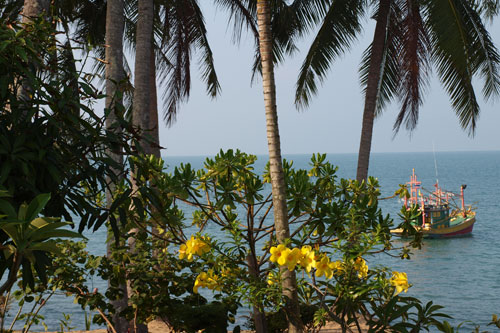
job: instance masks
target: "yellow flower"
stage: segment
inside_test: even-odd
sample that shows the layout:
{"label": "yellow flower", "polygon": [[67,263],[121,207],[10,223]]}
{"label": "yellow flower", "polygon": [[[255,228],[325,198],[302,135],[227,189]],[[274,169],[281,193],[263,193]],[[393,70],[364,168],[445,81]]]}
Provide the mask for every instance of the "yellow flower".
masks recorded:
{"label": "yellow flower", "polygon": [[197,239],[193,236],[192,235],[190,240],[188,240],[187,244],[189,243],[188,247],[190,247],[192,253],[197,255],[200,256],[210,250],[209,244],[206,242],[210,240],[209,239],[204,237]]}
{"label": "yellow flower", "polygon": [[214,274],[213,270],[209,269],[207,273],[206,284],[207,288],[209,289],[216,290],[220,290],[220,288],[218,282],[218,276]]}
{"label": "yellow flower", "polygon": [[208,270],[208,272],[203,272],[198,275],[195,281],[194,288],[193,286],[193,291],[194,293],[198,293],[198,289],[201,288],[208,288],[208,289],[220,291],[221,287],[218,280],[218,276],[214,274],[213,270]]}
{"label": "yellow flower", "polygon": [[323,255],[319,261],[320,262],[316,262],[316,271],[315,275],[320,278],[323,274],[328,279],[330,279],[333,275],[333,273],[330,267],[330,262],[329,258],[325,255]]}
{"label": "yellow flower", "polygon": [[283,266],[287,264],[287,258],[291,250],[285,247],[285,248],[281,253],[280,257],[278,258],[277,263],[281,266]]}
{"label": "yellow flower", "polygon": [[271,285],[269,286],[276,284],[278,281],[278,277],[274,274],[275,273],[271,271],[272,272],[269,272],[267,281],[268,285]]}
{"label": "yellow flower", "polygon": [[286,245],[280,244],[276,247],[271,247],[270,251],[271,255],[270,260],[277,263],[281,266],[285,265],[287,262],[287,256],[292,251],[285,246]]}
{"label": "yellow flower", "polygon": [[358,272],[358,277],[361,278],[366,278],[368,274],[368,265],[367,267],[366,262],[362,257],[358,257],[355,261],[353,268]]}
{"label": "yellow flower", "polygon": [[187,257],[187,248],[186,244],[181,244],[179,250],[179,259],[181,259],[181,260]]}
{"label": "yellow flower", "polygon": [[211,246],[209,244],[210,238],[206,237],[202,237],[198,239],[193,236],[191,238],[185,242],[187,243],[181,245],[179,249],[179,258],[182,259],[187,258],[188,261],[192,261],[194,255],[200,256],[209,251]]}
{"label": "yellow flower", "polygon": [[278,262],[278,260],[282,257],[283,253],[283,251],[288,250],[285,245],[281,244],[280,244],[276,247],[271,247],[270,250],[271,255],[270,260],[272,262]]}
{"label": "yellow flower", "polygon": [[333,272],[337,275],[340,275],[343,271],[343,264],[342,262],[337,260],[338,261],[332,262],[329,265],[329,266],[332,271]]}
{"label": "yellow flower", "polygon": [[401,291],[407,292],[409,287],[407,276],[408,275],[404,272],[400,272],[394,271],[393,274],[392,279],[391,277],[390,282],[396,289],[396,295],[400,293],[401,293]]}
{"label": "yellow flower", "polygon": [[315,253],[310,246],[303,246],[301,249],[301,257],[299,263],[303,268],[305,268],[308,273],[312,270],[311,269],[315,267],[316,263],[315,257]]}
{"label": "yellow flower", "polygon": [[194,293],[198,293],[198,289],[201,287],[206,287],[207,274],[205,272],[201,272],[197,277],[194,284],[193,291]]}
{"label": "yellow flower", "polygon": [[293,248],[293,249],[288,251],[284,257],[285,257],[285,263],[281,265],[286,265],[289,271],[294,271],[295,267],[301,258],[302,256],[301,250],[297,248]]}

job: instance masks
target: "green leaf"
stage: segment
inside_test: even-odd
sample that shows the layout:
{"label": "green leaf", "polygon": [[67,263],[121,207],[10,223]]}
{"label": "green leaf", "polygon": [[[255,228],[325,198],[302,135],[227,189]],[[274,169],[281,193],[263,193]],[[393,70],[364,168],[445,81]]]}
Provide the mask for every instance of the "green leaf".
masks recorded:
{"label": "green leaf", "polygon": [[73,231],[67,230],[56,230],[52,231],[35,233],[37,234],[35,236],[31,238],[31,241],[35,241],[43,239],[54,238],[60,238],[64,237],[73,238],[85,238],[84,236],[79,233]]}
{"label": "green leaf", "polygon": [[2,167],[0,171],[0,184],[3,184],[9,175],[12,168],[12,164],[8,161],[4,161],[2,164]]}
{"label": "green leaf", "polygon": [[30,247],[31,250],[43,251],[52,253],[58,255],[63,255],[56,242],[54,241],[45,241],[47,242],[37,243]]}
{"label": "green leaf", "polygon": [[11,42],[10,40],[7,40],[3,41],[0,45],[0,52],[2,52]]}
{"label": "green leaf", "polygon": [[26,53],[24,49],[19,47],[16,47],[15,50],[17,54],[21,57],[23,61],[27,62],[28,60],[27,54]]}
{"label": "green leaf", "polygon": [[30,238],[33,234],[46,232],[54,230],[59,228],[68,226],[70,224],[66,222],[47,222],[50,221],[46,218],[37,218],[30,223],[30,225],[35,227],[36,228],[32,228],[30,232],[26,234],[26,238]]}
{"label": "green leaf", "polygon": [[51,197],[50,193],[39,194],[35,199],[34,198],[28,207],[26,214],[26,220],[30,221],[35,219],[45,207]]}
{"label": "green leaf", "polygon": [[0,211],[7,215],[9,219],[17,219],[17,214],[14,208],[8,201],[1,199],[0,200]]}

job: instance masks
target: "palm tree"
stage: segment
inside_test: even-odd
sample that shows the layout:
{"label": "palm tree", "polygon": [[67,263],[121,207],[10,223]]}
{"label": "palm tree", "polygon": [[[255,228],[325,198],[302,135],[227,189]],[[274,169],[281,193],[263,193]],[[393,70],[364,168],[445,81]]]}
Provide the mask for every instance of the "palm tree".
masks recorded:
{"label": "palm tree", "polygon": [[[366,98],[362,132],[371,133],[373,126],[373,119],[376,114],[375,106],[382,105],[394,95],[401,101],[401,108],[394,126],[395,134],[399,129],[404,122],[407,129],[412,131],[418,123],[419,108],[422,103],[421,90],[426,85],[429,74],[430,63],[434,63],[441,81],[450,96],[451,102],[459,119],[461,127],[473,135],[480,110],[472,82],[475,75],[479,74],[484,80],[483,94],[488,98],[499,94],[500,84],[499,68],[500,57],[486,29],[474,4],[469,1],[452,1],[448,2],[430,1],[419,2],[413,1],[394,1],[393,11],[394,20],[388,19],[391,24],[378,33],[386,35],[385,47],[375,50],[375,39],[381,40],[376,31],[372,47],[370,61],[377,58],[387,59],[384,63],[367,65],[367,60],[363,64],[362,69],[366,74]],[[367,178],[371,140],[361,141],[358,164],[357,179],[362,180]],[[384,71],[377,75],[377,81],[370,78],[371,66],[378,66]],[[371,104],[371,109],[367,108],[367,104]]]}
{"label": "palm tree", "polygon": [[[274,64],[284,61],[286,56],[296,51],[295,40],[306,28],[306,18],[317,18],[324,5],[322,0],[295,0],[290,4],[284,0],[273,1],[239,0],[215,0],[216,4],[228,10],[234,25],[234,39],[239,43],[243,29],[249,30],[254,37],[255,45],[255,56],[252,68],[252,81],[258,73],[262,74],[267,126],[271,181],[272,185],[274,219],[278,242],[283,243],[289,236],[289,231],[286,194],[281,156],[279,133],[276,104],[276,95],[274,77]],[[284,269],[282,273],[283,279],[283,294],[289,301],[286,305],[286,309],[289,320],[289,332],[296,332],[301,331],[303,326],[300,317],[295,273]],[[265,314],[257,305],[253,312],[253,317],[257,332],[267,332]],[[249,272],[259,277],[259,268],[254,266]]]}
{"label": "palm tree", "polygon": [[[286,239],[290,237],[286,196],[286,191],[281,153],[276,102],[276,88],[274,78],[272,38],[271,31],[271,9],[269,0],[257,0],[257,18],[259,33],[259,46],[262,69],[262,77],[265,107],[270,169],[273,203],[274,225],[275,223],[277,242],[284,243]],[[282,271],[284,296],[287,298],[286,309],[289,321],[289,332],[302,332],[303,326],[300,317],[300,312],[298,300],[296,276],[294,272],[284,268]]]}
{"label": "palm tree", "polygon": [[[121,129],[117,118],[124,116],[115,114],[119,111],[123,109],[123,94],[124,90],[123,83],[125,79],[125,72],[123,66],[123,45],[124,23],[124,7],[123,0],[108,0],[107,4],[106,19],[106,51],[105,55],[106,65],[105,80],[106,78],[106,109],[109,111],[106,119],[106,128],[116,133],[120,133]],[[128,303],[127,289],[125,283],[118,287],[122,290],[123,296],[121,299],[110,301],[116,311],[113,320],[115,330],[119,333],[124,333],[128,332],[129,326],[127,320],[118,314],[127,307]],[[111,158],[120,165],[124,162],[121,152],[112,148],[107,152]],[[109,209],[116,186],[110,179],[109,186],[106,192],[106,200]],[[107,245],[107,254],[110,258],[112,254],[112,243],[110,240]],[[121,170],[116,170],[117,174]]]}
{"label": "palm tree", "polygon": [[[469,130],[469,134],[473,135],[479,113],[479,108],[472,82],[474,76],[479,74],[484,80],[483,94],[488,98],[499,93],[500,83],[498,72],[500,57],[480,17],[476,4],[466,0],[445,1],[379,0],[376,14],[377,24],[373,42],[365,52],[360,71],[365,91],[365,108],[357,176],[360,181],[366,179],[371,147],[371,135],[374,117],[381,112],[386,103],[397,97],[401,103],[401,108],[394,126],[395,134],[404,122],[407,129],[412,130],[417,125],[419,109],[422,103],[422,88],[427,84],[432,64],[449,95],[462,127]],[[355,13],[337,11],[338,18],[330,24],[327,14],[311,47],[301,70],[297,86],[296,103],[298,107],[306,106],[311,95],[316,93],[316,80],[324,78],[331,64],[338,54],[348,47],[359,31],[359,15]],[[345,31],[341,30],[329,37],[327,32],[336,24],[342,26]],[[331,6],[335,6],[346,1],[334,1]],[[363,1],[353,1],[364,7]]]}
{"label": "palm tree", "polygon": [[[132,117],[132,124],[141,129],[149,129],[150,123],[150,104],[151,99],[150,94],[151,82],[151,57],[153,53],[153,27],[154,5],[153,0],[138,0],[138,8],[136,38],[135,70],[134,73],[134,91]],[[134,252],[136,242],[135,235],[140,231],[136,228],[132,228],[129,233],[128,243],[131,251]],[[130,323],[133,333],[147,332],[147,326],[143,324],[139,324],[134,321]],[[145,154],[151,154],[152,143],[140,140],[141,147]],[[132,170],[131,180],[133,188],[136,188],[135,176],[136,178],[135,170]],[[134,292],[128,280],[127,289],[129,295]]]}
{"label": "palm tree", "polygon": [[[214,98],[220,91],[220,87],[215,69],[213,55],[208,40],[203,15],[196,0],[158,0],[154,2],[153,31],[152,42],[154,53],[151,57],[151,92],[150,107],[152,111],[150,116],[151,124],[142,128],[146,133],[151,145],[148,149],[159,156],[158,133],[158,116],[153,110],[159,111],[155,96],[157,91],[161,91],[164,121],[169,126],[174,125],[180,105],[188,99],[191,88],[191,70],[192,58],[195,51],[199,54],[199,62],[202,74],[202,80],[207,84],[207,93]],[[74,38],[84,43],[91,41],[87,51],[92,50],[98,59],[103,59],[105,50],[104,41],[105,20],[106,0],[99,1],[86,1],[79,3],[77,13],[73,18],[77,22]],[[138,1],[125,1],[125,49],[136,50],[136,29],[138,18]],[[98,74],[102,74],[104,70],[104,62],[95,62],[95,69]],[[126,94],[128,99],[132,101],[131,94],[132,88]],[[124,68],[129,71],[126,59],[124,59]],[[159,85],[155,84],[158,78]]]}
{"label": "palm tree", "polygon": [[[389,49],[388,45],[391,40],[389,35],[393,30],[388,28],[389,23],[394,21],[394,14],[391,9],[392,0],[380,0],[378,10],[376,16],[376,24],[372,46],[369,58],[368,72],[366,78],[365,102],[363,115],[361,136],[358,156],[357,175],[357,181],[366,180],[368,172],[369,159],[370,155],[375,112],[377,105],[380,101],[379,96],[380,82],[384,72],[384,66],[386,52],[385,51]],[[412,28],[418,28],[422,26],[416,25]],[[393,53],[396,50],[392,49]]]}

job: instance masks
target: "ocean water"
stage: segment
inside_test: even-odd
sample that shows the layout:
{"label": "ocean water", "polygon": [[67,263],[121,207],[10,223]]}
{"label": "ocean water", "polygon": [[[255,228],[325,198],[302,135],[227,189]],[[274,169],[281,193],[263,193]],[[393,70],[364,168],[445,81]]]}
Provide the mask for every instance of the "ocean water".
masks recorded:
{"label": "ocean water", "polygon": [[[392,195],[399,185],[408,181],[413,167],[424,188],[431,189],[437,178],[444,189],[457,192],[462,184],[467,184],[465,195],[467,204],[473,204],[477,209],[477,219],[472,236],[462,238],[438,240],[425,240],[421,250],[414,250],[410,261],[381,256],[368,260],[368,265],[382,265],[390,267],[395,270],[407,272],[409,281],[413,285],[407,294],[419,298],[424,301],[432,301],[445,307],[442,311],[454,317],[450,322],[456,326],[462,322],[467,321],[462,327],[461,332],[471,331],[477,323],[484,330],[493,313],[500,314],[500,211],[500,150],[489,152],[443,152],[431,153],[372,153],[370,168],[370,175],[378,178],[381,186],[382,197]],[[72,325],[80,330],[84,328],[83,313],[71,298],[60,295],[52,298],[41,312],[50,329],[57,330],[63,313],[71,315]],[[355,178],[357,154],[329,154],[328,160],[339,167],[338,175],[344,178]],[[105,254],[105,234],[103,229],[94,233],[86,231],[85,236],[89,238],[89,249],[93,254]],[[170,169],[181,163],[191,163],[195,169],[203,167],[204,157],[167,157],[165,160]],[[384,213],[389,213],[395,220],[402,204],[396,200],[386,200],[381,202]],[[286,160],[293,160],[295,168],[308,168],[311,155],[287,155]],[[262,170],[266,162],[266,156],[260,156],[256,165],[256,170]],[[99,279],[91,282],[92,286],[104,290],[107,284]],[[40,325],[37,330],[44,331]]]}

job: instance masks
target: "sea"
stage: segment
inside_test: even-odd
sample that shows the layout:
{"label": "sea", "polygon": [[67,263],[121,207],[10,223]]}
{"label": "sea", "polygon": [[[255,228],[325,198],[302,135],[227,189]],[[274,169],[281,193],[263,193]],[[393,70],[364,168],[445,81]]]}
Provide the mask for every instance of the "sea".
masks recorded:
{"label": "sea", "polygon": [[[494,314],[500,314],[500,151],[477,152],[372,153],[369,174],[377,178],[381,186],[382,197],[391,196],[399,185],[408,181],[413,168],[424,188],[432,189],[437,179],[442,188],[457,193],[461,185],[466,184],[465,201],[477,209],[477,220],[472,235],[467,237],[448,239],[425,240],[421,249],[412,251],[411,260],[403,260],[386,256],[379,256],[368,260],[368,265],[381,265],[389,267],[394,270],[406,272],[412,286],[406,295],[417,297],[425,302],[431,301],[444,307],[443,312],[453,317],[449,322],[456,327],[461,324],[460,332],[472,332],[478,324],[482,330],[492,330],[492,326],[487,326]],[[85,314],[72,299],[63,295],[57,295],[52,298],[40,312],[50,330],[59,330],[64,315],[69,315],[70,326],[79,329],[85,329]],[[339,168],[338,175],[343,178],[354,178],[356,173],[357,154],[328,154],[327,159]],[[105,230],[93,232],[88,231],[83,234],[89,239],[88,247],[91,253],[100,255],[105,253]],[[196,169],[202,168],[206,157],[195,156],[191,157],[164,157],[168,172],[181,163],[189,163]],[[397,214],[401,207],[401,202],[397,200],[382,200],[380,204],[385,214],[389,214],[397,221]],[[309,168],[311,155],[307,154],[283,156],[289,161],[293,161],[294,168]],[[96,287],[103,292],[107,284],[101,280],[90,281],[92,288]],[[262,171],[267,160],[267,156],[259,156],[255,168]],[[31,327],[37,331],[45,331],[42,325]],[[7,320],[7,325],[15,314],[12,310]],[[403,240],[395,240],[396,245],[405,245]],[[24,323],[20,322],[14,328],[21,329]],[[91,328],[99,328],[93,324]]]}

